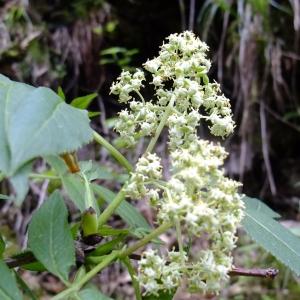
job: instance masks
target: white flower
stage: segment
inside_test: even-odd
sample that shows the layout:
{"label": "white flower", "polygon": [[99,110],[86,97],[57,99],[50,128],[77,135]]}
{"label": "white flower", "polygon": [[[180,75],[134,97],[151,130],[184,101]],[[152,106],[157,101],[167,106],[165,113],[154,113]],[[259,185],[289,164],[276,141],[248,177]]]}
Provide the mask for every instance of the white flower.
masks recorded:
{"label": "white flower", "polygon": [[142,86],[142,82],[143,80],[144,82],[145,78],[143,71],[137,69],[135,73],[133,74],[127,71],[123,71],[119,77],[118,76],[117,82],[112,83],[111,90],[110,90],[112,94],[119,95],[119,102],[122,103],[127,103],[133,97],[129,94],[134,91],[139,91]]}
{"label": "white flower", "polygon": [[136,169],[133,173],[125,190],[127,195],[127,196],[135,199],[139,199],[145,197],[150,192],[152,193],[148,197],[154,196],[154,201],[157,197],[158,191],[152,188],[150,190],[149,187],[154,182],[161,179],[162,175],[162,168],[160,158],[155,154],[147,153],[139,159],[136,165]]}
{"label": "white flower", "polygon": [[148,71],[152,73],[155,73],[158,69],[160,67],[160,63],[159,59],[155,58],[156,59],[149,60],[144,64],[144,68]]}
{"label": "white flower", "polygon": [[140,93],[145,77],[144,72],[137,69],[134,75],[125,70],[112,86],[111,93],[119,96],[119,102],[128,103],[129,108],[121,112],[115,127],[124,145],[132,146],[142,137],[153,137],[167,109],[168,114],[164,126],[167,127],[169,137],[168,146],[171,167],[168,180],[164,180],[160,158],[155,154],[147,152],[139,159],[125,189],[126,195],[134,199],[146,199],[157,211],[157,223],[173,222],[179,223],[183,242],[199,236],[206,241],[207,247],[196,256],[182,251],[169,251],[163,259],[155,249],[146,251],[139,263],[139,274],[138,279],[146,294],[158,294],[160,290],[172,290],[178,287],[182,279],[186,279],[191,291],[213,292],[217,294],[228,277],[228,272],[232,267],[232,259],[231,252],[236,243],[235,231],[243,216],[244,205],[238,192],[240,184],[226,177],[223,168],[227,153],[221,145],[198,139],[197,131],[201,121],[208,121],[211,134],[223,137],[233,133],[234,125],[229,99],[222,94],[219,83],[209,81],[207,74],[211,65],[206,55],[209,47],[191,32],[187,31],[182,33],[170,35],[162,46],[157,57],[147,61],[143,66],[145,70],[151,73],[149,84],[154,93],[150,101],[146,101]]}

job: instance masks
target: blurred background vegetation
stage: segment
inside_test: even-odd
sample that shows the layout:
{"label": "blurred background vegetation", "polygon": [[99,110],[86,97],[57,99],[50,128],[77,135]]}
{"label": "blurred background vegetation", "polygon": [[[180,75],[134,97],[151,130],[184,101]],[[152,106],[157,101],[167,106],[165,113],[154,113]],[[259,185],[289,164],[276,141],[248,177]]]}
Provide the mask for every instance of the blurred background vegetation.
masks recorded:
{"label": "blurred background vegetation", "polygon": [[[221,83],[224,93],[231,99],[237,126],[235,134],[224,143],[230,154],[226,168],[231,176],[243,181],[245,193],[250,196],[260,198],[287,219],[292,219],[296,225],[300,218],[300,105],[299,101],[300,87],[300,4],[299,0],[152,0],[71,0],[7,0],[0,2],[0,73],[7,75],[12,79],[36,85],[48,86],[55,90],[62,87],[68,99],[95,92],[99,95],[91,106],[91,111],[101,110],[101,115],[93,118],[93,125],[108,136],[110,125],[121,107],[109,94],[109,87],[124,67],[129,69],[140,66],[146,59],[155,56],[163,39],[171,33],[187,30],[192,30],[211,47],[209,55],[213,62],[210,76]],[[300,299],[300,289],[296,278],[287,271],[282,271],[280,276],[273,282],[257,279],[238,279],[224,294],[225,299]],[[243,264],[276,264],[270,256],[260,255],[260,251],[252,242],[244,241],[242,250],[237,251],[237,259],[242,259]]]}

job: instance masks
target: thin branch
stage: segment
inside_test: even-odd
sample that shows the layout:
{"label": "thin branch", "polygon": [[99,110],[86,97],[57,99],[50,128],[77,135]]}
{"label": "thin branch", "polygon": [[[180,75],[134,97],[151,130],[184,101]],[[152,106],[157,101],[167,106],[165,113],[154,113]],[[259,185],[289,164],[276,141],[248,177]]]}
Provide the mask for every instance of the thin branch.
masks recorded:
{"label": "thin branch", "polygon": [[270,188],[272,195],[276,195],[277,191],[272,170],[271,164],[269,156],[269,149],[267,131],[267,127],[265,113],[264,104],[262,101],[260,104],[260,112],[261,130],[262,148],[263,156],[266,168],[268,180],[269,182]]}
{"label": "thin branch", "polygon": [[292,129],[296,130],[299,134],[300,130],[300,127],[297,126],[290,122],[286,120],[278,114],[271,109],[265,104],[264,105],[264,109],[268,111],[268,113],[269,113],[276,119],[284,124],[288,126]]}
{"label": "thin branch", "polygon": [[234,267],[229,273],[230,276],[246,276],[269,278],[273,279],[278,275],[279,271],[278,269],[270,268],[262,269],[258,268],[248,269],[238,267]]}

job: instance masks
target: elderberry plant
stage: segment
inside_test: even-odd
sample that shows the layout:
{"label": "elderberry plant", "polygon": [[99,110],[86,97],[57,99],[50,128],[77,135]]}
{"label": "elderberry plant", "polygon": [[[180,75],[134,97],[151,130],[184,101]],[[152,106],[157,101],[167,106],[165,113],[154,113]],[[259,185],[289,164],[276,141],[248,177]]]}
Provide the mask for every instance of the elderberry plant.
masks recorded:
{"label": "elderberry plant", "polygon": [[[144,154],[138,161],[127,186],[125,188],[126,196],[132,199],[140,199],[148,198],[150,204],[157,212],[157,222],[160,226],[167,222],[177,228],[178,250],[173,249],[161,258],[156,250],[145,251],[139,265],[139,273],[138,278],[146,293],[157,294],[161,290],[175,290],[185,278],[191,291],[197,291],[218,293],[225,281],[229,278],[228,273],[232,267],[231,251],[235,246],[236,239],[235,232],[242,219],[244,206],[238,189],[241,184],[224,176],[223,164],[227,154],[222,146],[198,138],[197,130],[201,121],[209,122],[210,132],[214,135],[224,137],[231,133],[234,129],[229,100],[222,94],[217,83],[210,83],[207,74],[211,64],[206,55],[208,47],[189,31],[179,34],[172,34],[161,48],[159,56],[145,63],[144,68],[150,75],[138,69],[132,74],[126,71],[122,72],[117,82],[112,85],[111,93],[118,95],[120,103],[127,103],[130,107],[121,112],[115,128],[128,147],[134,145],[141,137],[154,136]],[[156,140],[166,126],[169,138],[168,143],[171,176],[166,180],[162,177],[163,172],[160,158],[153,151]],[[186,244],[191,242],[200,237],[207,246],[196,254],[186,250]],[[141,93],[147,77],[155,92],[152,100],[146,101]]]}
{"label": "elderberry plant", "polygon": [[[47,271],[53,274],[65,285],[65,289],[51,299],[110,299],[90,284],[90,280],[105,268],[117,261],[121,262],[129,272],[137,300],[146,299],[171,299],[179,286],[185,283],[191,292],[219,294],[231,274],[254,274],[255,272],[237,271],[231,253],[236,244],[236,229],[241,224],[251,237],[300,276],[300,240],[274,219],[281,217],[258,200],[238,194],[240,183],[226,177],[223,168],[227,153],[219,143],[213,143],[199,138],[198,131],[200,124],[207,124],[212,135],[223,138],[233,132],[234,126],[229,100],[222,94],[218,83],[210,82],[207,74],[210,68],[210,62],[207,57],[208,46],[190,32],[186,32],[170,35],[162,46],[157,57],[148,61],[133,73],[124,70],[110,90],[126,108],[120,112],[115,127],[119,135],[117,146],[132,148],[142,139],[148,143],[144,152],[133,167],[118,149],[90,127],[88,119],[96,114],[85,110],[97,94],[76,98],[67,105],[62,89],[57,94],[45,87],[37,88],[0,76],[0,181],[7,179],[15,192],[8,195],[0,194],[0,200],[14,201],[16,205],[21,205],[29,189],[29,181],[34,180],[38,184],[46,179],[52,184],[43,192],[44,196],[57,188],[46,200],[40,194],[42,205],[34,212],[28,227],[28,243],[26,251],[12,255],[6,251],[6,237],[0,233],[0,297],[16,300],[24,299],[22,293],[32,299],[36,298],[17,271],[11,272],[14,267],[34,271]],[[76,149],[92,141],[101,145],[129,174],[118,174],[99,165],[94,161],[77,161]],[[146,201],[156,215],[154,229],[129,201]],[[155,151],[158,140],[162,134],[168,135],[167,151],[168,163],[163,165],[160,157]],[[158,236],[172,229],[177,233],[175,247],[166,250]],[[48,166],[42,173],[32,173],[33,162],[41,156]],[[80,213],[68,216],[68,211],[61,192],[62,188],[66,197],[72,201]],[[118,214],[126,224],[125,228],[113,228],[109,222],[113,214]],[[124,185],[116,194],[102,185],[103,180],[116,182],[112,186]],[[256,271],[259,276],[271,277],[277,275],[274,269]],[[138,259],[136,271],[131,259]],[[142,256],[135,252],[143,249]]]}

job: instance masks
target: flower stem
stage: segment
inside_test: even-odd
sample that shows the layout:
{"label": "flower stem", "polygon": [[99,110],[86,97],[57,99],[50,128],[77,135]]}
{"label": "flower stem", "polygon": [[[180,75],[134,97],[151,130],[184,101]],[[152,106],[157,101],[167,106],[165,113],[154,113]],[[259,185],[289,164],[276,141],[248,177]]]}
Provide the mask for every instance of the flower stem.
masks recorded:
{"label": "flower stem", "polygon": [[124,199],[125,198],[125,194],[124,187],[123,187],[116,196],[113,200],[106,208],[101,214],[98,219],[98,228],[105,224],[110,217],[119,206]]}
{"label": "flower stem", "polygon": [[175,99],[176,98],[172,97],[168,105],[165,110],[165,111],[157,128],[154,136],[150,141],[150,142],[146,150],[146,152],[152,152],[159,137],[164,127],[171,112],[174,104]]}
{"label": "flower stem", "polygon": [[132,280],[132,284],[134,288],[135,292],[136,300],[142,300],[142,299],[139,282],[137,281],[136,276],[136,272],[131,263],[129,258],[127,257],[125,257],[122,261],[127,268],[127,269]]}
{"label": "flower stem", "polygon": [[100,135],[95,131],[93,131],[93,136],[95,141],[104,147],[120,164],[121,165],[129,172],[131,172],[133,169],[132,165],[129,162],[115,147],[108,142]]}
{"label": "flower stem", "polygon": [[173,226],[174,225],[170,222],[166,223],[164,223],[147,235],[145,237],[126,249],[122,250],[122,251],[119,256],[121,259],[127,256],[128,256],[134,252],[138,249],[144,246],[149,243],[149,242],[163,233]]}
{"label": "flower stem", "polygon": [[145,102],[144,98],[141,93],[137,90],[135,90],[135,91],[142,101],[144,105],[145,103]]}
{"label": "flower stem", "polygon": [[73,284],[67,289],[63,291],[54,297],[53,296],[52,300],[67,299],[69,298],[67,296],[80,290],[82,286],[95,276],[100,271],[107,266],[114,260],[118,257],[118,252],[112,252],[112,253],[106,256],[106,258],[93,268],[87,273],[77,282]]}

